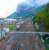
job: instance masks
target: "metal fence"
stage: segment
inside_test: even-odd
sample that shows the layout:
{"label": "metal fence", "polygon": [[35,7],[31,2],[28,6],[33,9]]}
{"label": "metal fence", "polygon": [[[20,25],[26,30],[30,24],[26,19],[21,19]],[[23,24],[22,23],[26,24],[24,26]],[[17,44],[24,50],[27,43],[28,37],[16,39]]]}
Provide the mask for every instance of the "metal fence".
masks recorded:
{"label": "metal fence", "polygon": [[[10,32],[10,34],[13,34],[13,36],[11,35],[12,38],[7,39],[10,41],[6,43],[6,48],[8,50],[9,49],[9,50],[19,50],[19,48],[21,49],[21,48],[23,48],[21,45],[22,45],[22,43],[28,40],[28,41],[32,41],[31,43],[31,45],[34,48],[34,46],[36,46],[36,43],[34,43],[35,42],[37,41],[39,43],[39,46],[37,48],[35,47],[35,50],[42,50],[40,47],[40,45],[42,45],[42,47],[45,47],[45,46],[43,46],[43,43],[41,43],[41,39],[39,38],[39,35],[43,35],[43,34],[49,34],[49,32],[20,32],[18,31],[18,32]],[[26,47],[24,47],[24,50],[28,50],[29,47],[27,47],[27,45],[25,45],[25,44],[28,44],[26,43],[24,44]],[[34,41],[35,39],[36,41]],[[11,46],[9,47],[9,46]],[[33,41],[32,40],[33,40]],[[37,40],[38,40],[38,41]],[[34,41],[34,42],[33,41]],[[32,43],[33,43],[33,44]],[[30,49],[31,50],[31,49]],[[44,50],[44,49],[43,50]]]}
{"label": "metal fence", "polygon": [[[16,37],[15,38],[16,38],[15,44],[13,45],[13,47],[11,48],[11,50],[31,50],[31,49],[29,49],[29,46],[26,45],[26,43],[24,44],[25,46],[21,46],[22,43],[23,43],[23,40],[25,42],[24,40],[26,40],[27,43],[28,38],[30,42],[31,40],[33,40],[31,46],[32,46],[32,50],[34,48],[34,50],[42,50],[43,49],[44,50],[45,48],[44,48],[45,47],[43,43],[42,43],[40,38],[39,35],[46,34],[48,33],[49,34],[48,32],[14,32]],[[37,42],[37,47],[36,47],[36,42]],[[40,45],[38,46],[38,45]],[[34,40],[35,40],[35,41]],[[34,42],[33,42],[34,41]],[[34,42],[35,42],[35,43]],[[25,47],[26,46],[26,47]]]}

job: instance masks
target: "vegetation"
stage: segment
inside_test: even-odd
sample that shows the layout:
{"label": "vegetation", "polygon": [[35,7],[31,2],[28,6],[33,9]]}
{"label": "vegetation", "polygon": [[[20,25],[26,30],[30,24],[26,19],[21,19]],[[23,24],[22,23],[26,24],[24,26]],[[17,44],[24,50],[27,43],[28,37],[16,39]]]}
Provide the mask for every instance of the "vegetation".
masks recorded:
{"label": "vegetation", "polygon": [[9,25],[8,26],[9,30],[12,31],[15,29],[16,29],[16,25],[15,24],[11,25],[13,24]]}
{"label": "vegetation", "polygon": [[45,27],[45,31],[49,31],[49,3],[43,8],[45,9],[43,9],[37,13],[35,17],[33,19],[34,22],[37,22],[38,25],[43,24]]}
{"label": "vegetation", "polygon": [[[41,35],[39,34],[39,37],[42,43],[43,42],[45,46],[45,50],[49,50],[49,34],[43,34],[43,35]],[[42,39],[42,40],[41,39]],[[44,41],[43,40],[44,40]]]}

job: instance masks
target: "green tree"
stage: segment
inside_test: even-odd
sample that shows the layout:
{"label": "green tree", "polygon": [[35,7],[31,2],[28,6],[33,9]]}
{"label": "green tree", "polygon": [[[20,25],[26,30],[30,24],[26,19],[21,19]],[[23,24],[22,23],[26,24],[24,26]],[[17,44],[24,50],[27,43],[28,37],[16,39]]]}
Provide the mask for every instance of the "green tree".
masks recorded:
{"label": "green tree", "polygon": [[39,25],[43,23],[45,27],[45,30],[48,31],[49,31],[49,2],[45,7],[45,8],[38,12],[37,15],[36,15],[34,20],[39,24]]}

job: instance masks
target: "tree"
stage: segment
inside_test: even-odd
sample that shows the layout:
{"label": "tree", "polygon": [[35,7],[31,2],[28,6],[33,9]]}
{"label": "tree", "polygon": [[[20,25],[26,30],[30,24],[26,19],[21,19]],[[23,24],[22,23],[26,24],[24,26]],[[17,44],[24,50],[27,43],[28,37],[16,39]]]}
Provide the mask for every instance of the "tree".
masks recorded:
{"label": "tree", "polygon": [[49,3],[48,3],[45,8],[47,14],[47,18],[49,15]]}
{"label": "tree", "polygon": [[37,15],[36,15],[34,20],[39,24],[39,25],[43,23],[45,27],[45,30],[48,31],[49,31],[49,2],[45,7],[45,8],[38,12]]}

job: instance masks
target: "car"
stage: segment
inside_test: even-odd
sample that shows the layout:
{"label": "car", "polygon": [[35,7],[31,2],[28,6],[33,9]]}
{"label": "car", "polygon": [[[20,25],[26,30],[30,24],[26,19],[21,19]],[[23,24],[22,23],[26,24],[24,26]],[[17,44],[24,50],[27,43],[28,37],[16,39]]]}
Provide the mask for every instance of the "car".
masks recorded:
{"label": "car", "polygon": [[21,21],[20,24],[22,25],[24,22],[25,21]]}
{"label": "car", "polygon": [[16,24],[16,29],[19,30],[21,25],[21,23],[19,22],[17,23]]}

